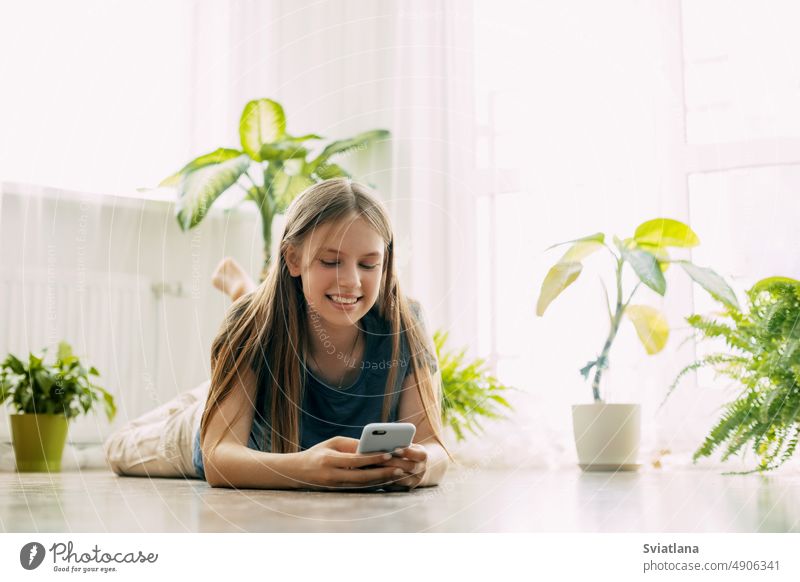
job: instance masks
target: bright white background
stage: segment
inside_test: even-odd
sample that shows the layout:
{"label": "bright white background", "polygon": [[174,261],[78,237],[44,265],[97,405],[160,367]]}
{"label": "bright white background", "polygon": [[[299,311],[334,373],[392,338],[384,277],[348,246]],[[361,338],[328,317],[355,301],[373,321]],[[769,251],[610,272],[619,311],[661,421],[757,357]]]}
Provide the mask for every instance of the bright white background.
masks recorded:
{"label": "bright white background", "polygon": [[[793,2],[708,1],[510,2],[233,1],[114,2],[3,2],[0,17],[0,178],[7,182],[56,187],[54,198],[74,203],[92,192],[108,197],[128,230],[116,236],[171,241],[172,245],[110,259],[100,256],[90,269],[132,273],[170,273],[187,255],[167,209],[149,228],[115,202],[157,182],[195,156],[221,146],[238,146],[236,128],[242,107],[250,99],[269,96],[284,104],[291,133],[317,132],[333,139],[380,126],[392,130],[393,141],[345,164],[376,187],[391,209],[400,246],[400,271],[406,292],[422,300],[433,327],[450,330],[452,347],[467,346],[469,355],[485,357],[501,381],[519,388],[512,398],[517,413],[508,421],[487,424],[488,432],[458,450],[474,460],[499,442],[505,452],[496,464],[548,466],[574,462],[569,405],[592,398],[577,370],[599,353],[606,331],[599,277],[610,277],[609,260],[593,256],[581,278],[538,319],[533,311],[541,280],[559,254],[543,252],[551,244],[600,231],[627,237],[641,221],[662,215],[690,222],[702,241],[690,258],[730,279],[738,292],[763,275],[800,276],[795,224],[800,213],[800,42],[794,30],[800,10]],[[611,354],[606,399],[643,403],[645,460],[668,448],[683,460],[711,426],[728,392],[711,378],[689,378],[660,413],[655,410],[674,376],[696,353],[692,342],[680,346],[684,316],[712,306],[679,273],[669,270],[667,299],[642,290],[638,300],[664,309],[674,332],[663,354],[647,357],[631,327],[624,327]],[[161,401],[207,377],[203,356],[224,308],[210,296],[185,305],[187,321],[158,319],[162,336],[193,344],[191,367],[173,350],[154,378]],[[245,212],[237,233],[224,218],[203,237],[209,266],[222,254],[222,246],[257,273],[259,230]],[[19,269],[19,224],[0,208],[3,227],[2,267]],[[67,259],[75,256],[74,241],[52,239]],[[47,264],[41,250],[25,260]],[[209,320],[201,326],[185,324],[202,316]],[[191,283],[191,272],[173,276]]]}

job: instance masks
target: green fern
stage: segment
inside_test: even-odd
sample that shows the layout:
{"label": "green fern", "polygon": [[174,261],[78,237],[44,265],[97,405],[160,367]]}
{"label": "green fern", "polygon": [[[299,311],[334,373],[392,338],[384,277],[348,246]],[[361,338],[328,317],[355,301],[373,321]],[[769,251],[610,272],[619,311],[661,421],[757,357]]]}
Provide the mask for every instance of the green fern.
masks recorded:
{"label": "green fern", "polygon": [[699,368],[708,367],[738,383],[743,388],[738,398],[725,406],[723,414],[703,443],[692,456],[694,461],[720,450],[723,462],[749,447],[759,459],[757,467],[747,473],[768,471],[779,467],[793,456],[800,438],[800,282],[784,278],[769,278],[758,283],[746,292],[750,309],[746,312],[725,304],[723,315],[729,323],[696,315],[687,318],[688,323],[697,330],[699,339],[722,338],[733,353],[716,353],[693,362],[682,370],[668,390],[667,398],[686,374]]}
{"label": "green fern", "polygon": [[500,406],[512,410],[512,405],[505,399],[502,393],[513,388],[502,384],[490,374],[484,360],[479,358],[469,362],[465,361],[466,347],[456,354],[445,349],[448,334],[436,331],[433,338],[440,368],[443,388],[443,398],[442,415],[443,423],[451,427],[458,442],[466,438],[466,431],[478,436],[484,429],[479,420],[480,416],[487,419],[500,419],[507,418],[500,413]]}

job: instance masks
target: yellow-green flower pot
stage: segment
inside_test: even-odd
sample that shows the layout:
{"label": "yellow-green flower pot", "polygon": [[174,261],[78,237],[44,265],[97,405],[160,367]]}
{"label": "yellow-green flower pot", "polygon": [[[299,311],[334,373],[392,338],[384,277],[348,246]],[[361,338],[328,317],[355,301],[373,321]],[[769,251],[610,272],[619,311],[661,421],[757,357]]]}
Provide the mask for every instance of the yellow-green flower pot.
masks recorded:
{"label": "yellow-green flower pot", "polygon": [[62,414],[10,414],[10,419],[12,439],[16,462],[17,472],[61,472],[61,461],[68,430],[68,419]]}

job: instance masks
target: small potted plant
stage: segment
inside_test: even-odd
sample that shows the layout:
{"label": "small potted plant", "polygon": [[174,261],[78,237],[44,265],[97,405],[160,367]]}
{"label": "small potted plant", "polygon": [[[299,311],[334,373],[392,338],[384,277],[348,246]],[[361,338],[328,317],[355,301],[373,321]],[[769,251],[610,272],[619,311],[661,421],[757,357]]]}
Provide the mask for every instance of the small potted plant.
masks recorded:
{"label": "small potted plant", "polygon": [[10,415],[12,440],[18,472],[59,472],[70,419],[88,411],[100,400],[110,422],[117,412],[113,396],[92,382],[91,376],[100,376],[94,367],[86,368],[67,343],[61,342],[58,347],[55,364],[49,365],[45,363],[46,348],[41,356],[30,354],[26,363],[10,353],[0,365],[0,404],[10,400],[17,413]]}
{"label": "small potted plant", "polygon": [[261,280],[265,278],[271,259],[272,222],[275,216],[283,213],[298,194],[313,184],[326,179],[351,176],[346,169],[333,161],[345,154],[365,149],[374,143],[388,139],[390,132],[381,129],[366,131],[350,138],[333,141],[320,148],[314,148],[310,143],[324,139],[316,134],[294,136],[286,132],[286,117],[282,106],[274,100],[263,98],[248,102],[244,107],[239,124],[240,149],[220,148],[200,156],[186,164],[181,170],[162,181],[159,186],[177,188],[176,215],[180,228],[186,232],[201,222],[213,204],[224,192],[238,186],[244,200],[252,201],[257,205],[261,217],[264,258]]}
{"label": "small potted plant", "polygon": [[510,409],[513,408],[501,394],[514,388],[502,384],[488,372],[484,360],[479,358],[467,363],[465,355],[466,347],[457,353],[451,352],[445,346],[448,335],[437,330],[433,337],[440,369],[443,388],[442,420],[444,425],[451,428],[458,442],[466,439],[465,430],[478,436],[483,430],[478,418],[498,419],[505,418],[500,412],[500,406]]}
{"label": "small potted plant", "polygon": [[685,375],[695,370],[706,367],[713,369],[717,375],[732,378],[739,393],[736,398],[725,406],[721,417],[713,427],[705,440],[692,456],[694,462],[721,449],[723,462],[751,448],[759,460],[757,467],[745,473],[770,471],[779,467],[794,455],[800,436],[800,316],[800,281],[783,277],[771,277],[760,281],[746,291],[748,306],[746,311],[725,302],[719,319],[693,314],[686,319],[701,340],[723,339],[730,350],[709,354],[691,363],[680,372],[668,391],[665,401]]}
{"label": "small potted plant", "polygon": [[[609,320],[609,331],[599,355],[579,371],[587,381],[593,372],[591,384],[593,399],[592,404],[577,404],[573,406],[573,426],[579,465],[584,470],[636,470],[641,427],[640,408],[638,404],[608,404],[601,397],[600,385],[603,373],[609,366],[609,353],[624,317],[631,321],[647,353],[656,354],[664,348],[669,336],[669,326],[665,317],[655,307],[630,303],[642,284],[661,296],[665,294],[667,285],[664,273],[670,264],[677,263],[698,284],[723,303],[736,305],[735,294],[720,276],[710,269],[697,266],[687,260],[670,260],[669,248],[690,248],[699,244],[699,239],[688,225],[669,218],[658,218],[644,222],[637,227],[633,236],[623,240],[613,236],[613,247],[607,243],[604,234],[600,233],[553,246],[572,245],[548,272],[543,282],[537,304],[537,315],[542,316],[552,301],[578,278],[583,269],[583,260],[598,250],[606,250],[613,260],[616,292],[613,305],[609,303],[607,290],[606,303]],[[623,278],[625,265],[629,266],[636,278],[631,290],[625,295]]]}

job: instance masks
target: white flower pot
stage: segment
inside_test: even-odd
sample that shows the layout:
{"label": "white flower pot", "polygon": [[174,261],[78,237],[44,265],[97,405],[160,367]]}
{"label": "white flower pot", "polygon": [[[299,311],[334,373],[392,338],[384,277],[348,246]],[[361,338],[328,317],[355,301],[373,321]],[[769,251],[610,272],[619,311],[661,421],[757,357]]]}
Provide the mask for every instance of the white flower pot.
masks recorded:
{"label": "white flower pot", "polygon": [[635,471],[641,466],[638,462],[639,447],[641,431],[641,410],[639,404],[608,404],[600,403],[573,405],[573,427],[579,465],[585,471]]}

